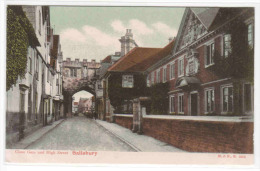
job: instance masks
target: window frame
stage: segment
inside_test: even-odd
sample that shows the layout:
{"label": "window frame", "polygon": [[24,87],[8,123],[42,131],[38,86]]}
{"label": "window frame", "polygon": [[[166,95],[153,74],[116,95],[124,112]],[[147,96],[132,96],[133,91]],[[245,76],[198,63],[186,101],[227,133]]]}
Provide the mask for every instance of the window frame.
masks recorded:
{"label": "window frame", "polygon": [[184,76],[184,57],[180,57],[178,60],[178,77],[180,77]]}
{"label": "window frame", "polygon": [[160,69],[161,68],[157,69],[156,74],[156,83],[160,83],[161,82],[160,73]]}
{"label": "window frame", "polygon": [[[171,62],[173,63],[170,63],[170,67],[169,72],[170,80],[173,80],[175,77],[175,62]],[[173,72],[172,73],[172,71],[173,71]]]}
{"label": "window frame", "polygon": [[[255,23],[251,22],[247,24],[247,43],[250,48],[253,48],[254,46],[254,24]],[[251,39],[252,44],[249,43],[249,28],[250,24],[252,27],[251,33],[251,37],[252,41]]]}
{"label": "window frame", "polygon": [[[184,114],[184,93],[179,93],[178,96],[178,114]],[[181,104],[182,111],[180,111],[180,97],[182,97],[182,106]]]}
{"label": "window frame", "polygon": [[[215,94],[215,88],[213,87],[207,87],[209,88],[205,88],[204,91],[204,106],[205,112],[203,113],[208,114],[214,112],[215,112],[216,108],[215,107],[216,102],[214,101],[216,101]],[[211,105],[211,109],[209,112],[207,109],[208,102],[207,104],[208,100],[207,102],[208,97],[207,96],[207,92],[209,92],[213,91],[214,97],[213,107],[212,104],[209,105]],[[211,101],[209,102],[211,103]],[[212,100],[212,97],[211,98]]]}
{"label": "window frame", "polygon": [[[232,39],[231,34],[227,33],[223,35],[223,54],[224,58],[227,58],[228,57],[230,53],[232,53],[231,43]],[[228,48],[226,48],[226,44],[225,37],[228,36],[230,37],[230,40],[226,42],[228,42],[230,47]],[[229,53],[226,57],[226,51],[230,52]]]}
{"label": "window frame", "polygon": [[[169,98],[169,113],[172,114],[176,112],[175,105],[175,95],[170,95]],[[173,107],[172,104],[172,97],[173,99]]]}
{"label": "window frame", "polygon": [[[222,85],[220,91],[221,89],[221,114],[233,113],[234,109],[234,98],[233,85],[231,84],[225,84],[227,85]],[[223,92],[224,88],[230,88],[231,86],[232,90],[232,111],[228,111],[229,110],[229,106],[228,106],[227,107],[227,111],[225,111],[224,110],[224,103],[223,99],[224,97],[224,93]],[[227,104],[228,105],[228,102]]]}
{"label": "window frame", "polygon": [[164,84],[167,80],[167,66],[164,66],[162,70],[163,72],[162,77],[163,75],[163,80],[162,80]]}

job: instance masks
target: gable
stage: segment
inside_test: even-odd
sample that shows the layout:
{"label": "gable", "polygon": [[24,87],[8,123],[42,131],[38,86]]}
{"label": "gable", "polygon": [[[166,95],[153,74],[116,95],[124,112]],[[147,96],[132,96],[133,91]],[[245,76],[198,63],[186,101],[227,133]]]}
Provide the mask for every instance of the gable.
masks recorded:
{"label": "gable", "polygon": [[[204,24],[200,21],[198,17],[191,9],[192,8],[186,8],[185,14],[184,15],[182,19],[182,23],[181,23],[177,37],[177,44],[175,48],[174,52],[176,52],[184,48],[195,41],[202,36],[207,33],[207,30]],[[203,8],[200,8],[200,11],[203,11]],[[197,9],[196,11],[198,11]]]}

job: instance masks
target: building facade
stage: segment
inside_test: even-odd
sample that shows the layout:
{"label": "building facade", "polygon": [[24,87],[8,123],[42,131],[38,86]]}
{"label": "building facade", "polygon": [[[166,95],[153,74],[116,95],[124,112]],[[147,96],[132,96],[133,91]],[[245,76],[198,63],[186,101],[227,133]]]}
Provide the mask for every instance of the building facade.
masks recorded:
{"label": "building facade", "polygon": [[[248,75],[244,76],[242,74],[236,76],[237,70],[241,70],[247,65],[251,65],[246,62],[239,64],[239,56],[236,52],[238,46],[246,51],[253,49],[254,25],[254,14],[253,9],[247,8],[236,9],[226,8],[186,8],[180,27],[172,53],[168,58],[161,60],[147,70],[148,77],[147,81],[152,85],[164,82],[168,82],[170,87],[168,92],[169,106],[168,113],[176,115],[185,115],[196,116],[200,115],[211,116],[238,116],[245,115],[252,116],[253,112],[253,84],[252,79],[248,79]],[[252,60],[253,56],[246,52],[244,61],[248,61]],[[240,30],[239,35],[236,36],[235,29],[244,26],[244,30]],[[244,71],[246,74],[249,70],[248,66]],[[241,43],[236,45],[235,41]],[[226,20],[223,20],[224,15]],[[254,76],[251,73],[251,78]]]}
{"label": "building facade", "polygon": [[[55,77],[62,77],[61,75],[57,76],[57,70],[61,67],[52,67],[50,62],[51,60],[51,52],[53,49],[53,36],[51,33],[49,6],[22,6],[21,8],[32,25],[34,30],[33,30],[38,40],[39,44],[36,46],[29,45],[27,57],[27,70],[24,78],[18,78],[17,82],[6,93],[6,118],[7,136],[6,138],[7,146],[19,140],[29,133],[41,126],[46,125],[60,117],[56,117],[53,102],[55,95],[62,96],[60,86],[56,86],[56,81]],[[62,58],[62,55],[59,42],[59,48],[57,48],[58,54],[55,60],[56,62],[58,58]],[[62,116],[62,110],[59,110],[59,116]],[[63,81],[59,80],[59,85],[61,85]]]}

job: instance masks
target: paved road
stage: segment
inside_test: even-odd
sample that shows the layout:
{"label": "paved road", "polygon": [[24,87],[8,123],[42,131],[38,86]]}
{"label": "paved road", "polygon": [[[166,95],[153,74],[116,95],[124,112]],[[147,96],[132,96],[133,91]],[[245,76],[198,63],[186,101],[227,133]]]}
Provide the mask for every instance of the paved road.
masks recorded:
{"label": "paved road", "polygon": [[101,126],[98,125],[94,120],[79,116],[74,118],[68,119],[63,122],[51,131],[46,134],[34,143],[27,147],[27,149],[43,149],[48,150],[46,149],[55,150],[79,150],[102,151],[135,151],[130,146],[122,141],[106,130]]}

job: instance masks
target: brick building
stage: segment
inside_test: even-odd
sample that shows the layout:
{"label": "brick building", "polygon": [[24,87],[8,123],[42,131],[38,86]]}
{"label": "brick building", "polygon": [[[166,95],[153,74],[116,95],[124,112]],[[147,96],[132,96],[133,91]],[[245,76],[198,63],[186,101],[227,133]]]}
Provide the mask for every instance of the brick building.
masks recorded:
{"label": "brick building", "polygon": [[[245,34],[247,38],[247,43],[239,47],[244,49],[253,48],[253,37],[254,14],[252,9],[248,8],[238,8],[234,9],[228,8],[186,8],[179,30],[173,50],[170,56],[159,61],[147,70],[148,77],[148,81],[151,85],[162,82],[168,82],[170,86],[169,93],[169,109],[167,113],[177,115],[190,115],[194,116],[201,115],[246,115],[251,116],[253,113],[253,83],[243,76],[239,77],[227,73],[223,75],[218,73],[216,67],[223,67],[222,70],[225,70],[224,64],[220,65],[217,60],[217,54],[226,64],[232,54],[231,46],[233,37],[230,28],[235,27],[239,20],[243,22],[246,28],[240,34]],[[235,66],[235,60],[233,67],[243,67],[244,64]],[[226,72],[231,72],[227,68]],[[250,60],[250,56],[246,59]]]}

